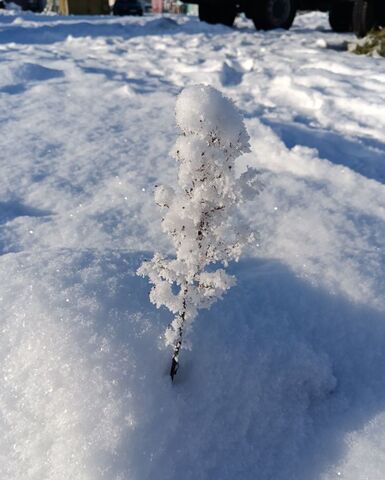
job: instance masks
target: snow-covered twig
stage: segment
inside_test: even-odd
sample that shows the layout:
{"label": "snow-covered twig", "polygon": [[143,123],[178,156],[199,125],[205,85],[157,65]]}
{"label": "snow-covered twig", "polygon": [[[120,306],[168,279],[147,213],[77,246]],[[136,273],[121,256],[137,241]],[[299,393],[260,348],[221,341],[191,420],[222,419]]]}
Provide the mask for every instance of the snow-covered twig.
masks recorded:
{"label": "snow-covered twig", "polygon": [[241,116],[232,103],[212,87],[199,85],[187,88],[179,95],[176,106],[176,121],[182,133],[177,140],[172,153],[179,164],[178,181],[179,187],[178,192],[167,186],[157,186],[155,192],[155,202],[166,211],[162,220],[162,230],[169,235],[176,251],[175,259],[167,259],[156,253],[151,261],[143,263],[138,271],[138,275],[147,276],[153,285],[149,299],[158,307],[165,306],[176,315],[165,333],[166,344],[174,347],[170,375],[173,380],[179,368],[179,358],[184,336],[201,308],[208,308],[235,283],[235,278],[220,268],[207,271],[209,264],[222,264],[226,266],[230,260],[238,260],[243,248],[253,237],[244,225],[235,222],[234,210],[243,200],[252,198],[261,190],[256,170],[249,169],[237,178],[235,171],[235,160],[242,154],[249,151],[249,138]]}

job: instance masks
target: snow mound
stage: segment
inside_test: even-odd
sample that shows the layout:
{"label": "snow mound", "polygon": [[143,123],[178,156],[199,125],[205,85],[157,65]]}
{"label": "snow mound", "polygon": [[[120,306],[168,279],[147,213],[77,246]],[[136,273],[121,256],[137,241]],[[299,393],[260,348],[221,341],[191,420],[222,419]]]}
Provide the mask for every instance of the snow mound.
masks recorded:
{"label": "snow mound", "polygon": [[348,432],[361,428],[383,405],[382,380],[377,373],[384,361],[384,322],[379,314],[310,287],[280,263],[249,260],[241,263],[232,271],[240,280],[224,300],[213,307],[210,313],[204,312],[192,335],[194,350],[184,352],[183,367],[172,386],[168,375],[169,351],[162,346],[161,335],[169,320],[167,312],[154,310],[148,301],[147,282],[134,274],[146,254],[137,253],[60,250],[53,249],[44,253],[6,255],[1,264],[0,276],[9,279],[2,295],[1,314],[3,319],[0,351],[2,386],[0,393],[0,418],[3,434],[0,442],[2,479],[28,478],[53,480],[84,479],[203,479],[295,479],[323,478],[327,467],[339,460],[341,439]]}
{"label": "snow mound", "polygon": [[4,65],[0,63],[0,93],[20,93],[30,85],[33,85],[39,82],[47,81],[58,78],[64,77],[64,72],[58,69],[48,68],[42,65],[28,62],[19,64],[16,67],[7,65],[4,61]]}
{"label": "snow mound", "polygon": [[[12,280],[3,294],[2,313],[7,320],[2,326],[1,361],[3,387],[0,392],[3,432],[1,443],[3,479],[34,478],[63,480],[70,478],[129,478],[164,478],[205,478],[208,470],[213,469],[217,478],[231,479],[240,468],[243,478],[251,478],[249,471],[277,472],[273,460],[284,434],[292,437],[292,447],[285,452],[285,457],[292,458],[308,426],[303,422],[309,412],[309,406],[325,398],[334,388],[335,382],[327,356],[318,353],[285,326],[269,333],[263,316],[253,316],[235,328],[234,319],[235,309],[228,306],[213,313],[223,317],[224,323],[220,330],[214,321],[195,352],[186,352],[186,369],[173,389],[163,369],[168,363],[168,352],[157,347],[157,338],[167,319],[146,308],[146,286],[134,273],[143,254],[101,256],[92,251],[76,252],[64,250],[49,252],[32,257],[26,254],[10,255],[1,268]],[[224,460],[235,448],[238,454],[230,466]],[[247,303],[251,300],[239,288],[238,293]],[[43,273],[39,266],[42,261],[48,266]],[[188,441],[180,442],[180,435],[187,435]],[[102,473],[108,465],[108,477]],[[239,361],[244,366],[239,373]]]}

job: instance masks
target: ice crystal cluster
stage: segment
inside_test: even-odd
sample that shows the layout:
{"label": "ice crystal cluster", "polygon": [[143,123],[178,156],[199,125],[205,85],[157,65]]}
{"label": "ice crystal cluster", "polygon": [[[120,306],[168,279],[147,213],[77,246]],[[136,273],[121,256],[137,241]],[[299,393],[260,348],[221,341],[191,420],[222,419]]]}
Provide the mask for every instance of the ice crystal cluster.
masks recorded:
{"label": "ice crystal cluster", "polygon": [[177,99],[176,108],[176,121],[182,133],[173,147],[172,154],[179,166],[177,190],[167,186],[157,186],[155,190],[155,202],[163,209],[162,229],[170,238],[175,249],[175,258],[166,258],[157,252],[152,260],[144,262],[138,271],[139,275],[148,276],[152,286],[149,299],[158,307],[165,306],[175,315],[165,334],[166,344],[174,347],[174,370],[178,365],[182,338],[188,330],[200,309],[209,307],[235,284],[235,278],[227,273],[221,266],[226,266],[230,260],[238,260],[245,245],[254,237],[239,220],[235,207],[246,199],[252,199],[258,191],[259,183],[256,170],[250,168],[240,175],[236,175],[235,160],[242,154],[249,151],[249,137],[240,114],[231,101],[223,97],[220,92],[209,86],[198,85],[184,89]]}

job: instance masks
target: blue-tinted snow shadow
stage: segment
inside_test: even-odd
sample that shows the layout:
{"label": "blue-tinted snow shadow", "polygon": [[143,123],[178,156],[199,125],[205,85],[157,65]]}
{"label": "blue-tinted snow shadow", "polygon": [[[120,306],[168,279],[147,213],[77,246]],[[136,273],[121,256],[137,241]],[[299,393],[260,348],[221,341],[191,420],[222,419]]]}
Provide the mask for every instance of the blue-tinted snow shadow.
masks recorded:
{"label": "blue-tinted snow shadow", "polygon": [[303,123],[285,123],[263,117],[262,122],[270,127],[282,140],[288,148],[292,148],[296,145],[303,145],[308,147],[317,149],[321,158],[327,159],[333,163],[346,166],[364,176],[385,184],[385,170],[384,166],[385,150],[385,144],[375,139],[362,137],[349,138],[342,134],[322,129],[312,128]]}
{"label": "blue-tinted snow shadow", "polygon": [[24,62],[11,69],[13,80],[13,82],[7,85],[0,87],[0,93],[4,93],[14,95],[20,94],[27,90],[29,87],[42,82],[65,77],[63,70],[48,68],[41,65],[28,62]]}
{"label": "blue-tinted snow shadow", "polygon": [[112,69],[86,66],[83,61],[76,61],[77,65],[84,73],[94,75],[102,75],[107,79],[112,81],[116,80],[130,86],[136,93],[142,94],[156,92],[163,87],[170,93],[171,92],[175,95],[179,94],[180,88],[161,75],[148,73],[146,75],[146,79],[140,78],[141,77],[135,78],[124,72],[118,72]]}
{"label": "blue-tinted snow shadow", "polygon": [[26,91],[26,87],[25,85],[20,83],[20,84],[7,85],[0,88],[0,93],[3,93],[11,95],[15,95],[20,94]]}
{"label": "blue-tinted snow shadow", "polygon": [[24,217],[22,216],[31,217],[39,217],[48,216],[52,214],[52,212],[47,210],[40,209],[28,206],[18,201],[8,201],[4,202],[0,202],[0,225],[8,222],[18,217]]}
{"label": "blue-tinted snow shadow", "polygon": [[[231,268],[239,283],[209,311],[201,311],[190,336],[192,350],[182,350],[180,371],[173,386],[167,374],[170,364],[170,351],[161,347],[161,335],[172,316],[164,309],[156,310],[148,301],[149,283],[133,273],[147,254],[127,253],[105,262],[111,272],[120,272],[115,296],[105,296],[107,282],[97,288],[107,312],[114,308],[118,312],[110,323],[113,327],[112,341],[118,350],[125,343],[134,352],[136,369],[135,394],[143,411],[133,434],[117,449],[115,468],[120,471],[127,467],[139,478],[195,479],[289,480],[320,480],[324,472],[343,457],[345,450],[344,435],[365,426],[376,414],[385,409],[383,378],[385,359],[385,319],[383,314],[369,306],[356,304],[347,298],[316,288],[297,276],[285,265],[277,261],[248,259]],[[102,319],[109,316],[102,312]]]}
{"label": "blue-tinted snow shadow", "polygon": [[185,23],[181,24],[171,18],[158,16],[150,19],[142,24],[138,22],[123,21],[120,23],[111,21],[110,17],[105,17],[105,22],[101,16],[98,22],[93,19],[79,16],[75,21],[72,16],[70,21],[63,21],[63,17],[59,17],[60,23],[54,20],[50,22],[50,18],[46,16],[46,23],[37,24],[30,26],[23,24],[17,26],[5,23],[0,32],[0,44],[7,43],[45,45],[65,41],[68,37],[79,38],[87,37],[96,38],[104,37],[111,38],[115,37],[122,38],[130,38],[140,36],[156,35],[157,36],[180,33],[195,35],[199,33],[215,34],[219,33],[222,35],[230,34],[233,29],[220,25],[210,25],[200,22],[196,19],[189,19]]}
{"label": "blue-tinted snow shadow", "polygon": [[17,200],[11,200],[13,201],[0,202],[0,255],[11,253],[15,253],[21,250],[21,248],[14,245],[10,245],[7,239],[6,224],[20,217],[47,217],[51,216],[53,212],[46,210],[40,209],[26,205]]}
{"label": "blue-tinted snow shadow", "polygon": [[[241,415],[247,415],[245,433],[249,439],[243,447],[262,459],[257,464],[244,457],[243,462],[257,468],[243,471],[240,478],[247,479],[317,480],[329,468],[340,460],[345,451],[344,437],[347,433],[361,428],[380,411],[385,410],[385,390],[383,385],[385,358],[385,314],[370,307],[356,304],[348,299],[311,286],[308,282],[295,276],[289,268],[277,261],[247,260],[232,268],[238,279],[238,286],[208,312],[202,312],[194,327],[192,352],[184,352],[186,365],[184,374],[182,359],[181,387],[198,399],[209,400],[210,385],[218,381],[225,396],[243,399],[232,413],[237,419],[224,414],[230,430],[233,423],[245,421]],[[302,360],[301,344],[320,356],[320,375],[322,370],[322,359],[327,359],[337,383],[329,392],[327,383],[320,397],[310,395],[307,410],[301,412],[312,427],[300,429],[301,421],[295,408],[291,409],[290,404],[298,397],[299,403],[306,389],[306,382],[301,384],[295,372],[297,364],[305,366],[307,360]],[[236,460],[224,455],[213,470],[211,478],[236,478],[242,468]],[[261,401],[262,414],[251,411],[248,402],[258,401],[258,395],[263,396],[265,392],[272,392],[271,397]],[[282,390],[288,394],[277,400],[280,391],[274,387],[275,382],[287,383]],[[232,442],[231,437],[226,439],[224,430],[222,440]],[[218,451],[227,451],[219,445]],[[318,375],[316,366],[313,375]],[[290,454],[293,445],[295,454]],[[298,391],[293,394],[292,386]]]}

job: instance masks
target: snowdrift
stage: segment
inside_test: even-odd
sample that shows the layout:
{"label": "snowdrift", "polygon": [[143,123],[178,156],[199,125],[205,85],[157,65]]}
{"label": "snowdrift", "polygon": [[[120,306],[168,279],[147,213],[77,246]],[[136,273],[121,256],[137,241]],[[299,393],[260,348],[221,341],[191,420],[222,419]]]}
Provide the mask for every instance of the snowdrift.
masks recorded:
{"label": "snowdrift", "polygon": [[183,351],[183,367],[172,385],[168,376],[169,351],[164,349],[160,336],[168,322],[167,312],[154,312],[147,300],[148,284],[134,274],[146,253],[104,253],[89,251],[54,250],[32,257],[28,254],[8,255],[1,272],[10,279],[4,292],[2,304],[9,307],[2,315],[2,353],[3,387],[0,393],[3,412],[2,460],[3,478],[21,478],[27,473],[29,478],[235,478],[254,479],[256,472],[264,478],[316,478],[342,456],[345,434],[361,429],[383,410],[384,320],[378,312],[314,288],[298,278],[284,265],[276,261],[246,259],[233,269],[240,281],[223,301],[201,316],[193,334],[193,351]]}

